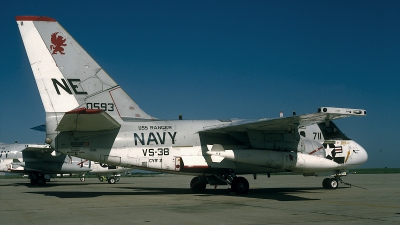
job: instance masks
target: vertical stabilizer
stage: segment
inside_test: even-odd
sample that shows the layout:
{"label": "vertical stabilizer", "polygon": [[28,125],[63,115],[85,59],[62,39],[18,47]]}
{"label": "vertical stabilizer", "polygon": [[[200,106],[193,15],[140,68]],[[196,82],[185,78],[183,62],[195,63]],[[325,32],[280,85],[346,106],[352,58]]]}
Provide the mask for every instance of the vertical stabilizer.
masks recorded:
{"label": "vertical stabilizer", "polygon": [[132,120],[146,120],[154,119],[139,108],[139,107],[122,89],[90,56],[57,21],[49,17],[31,16],[16,16],[17,22],[40,94],[45,110],[47,114],[59,115],[77,108],[84,107],[90,109],[102,109],[117,120],[125,118]]}

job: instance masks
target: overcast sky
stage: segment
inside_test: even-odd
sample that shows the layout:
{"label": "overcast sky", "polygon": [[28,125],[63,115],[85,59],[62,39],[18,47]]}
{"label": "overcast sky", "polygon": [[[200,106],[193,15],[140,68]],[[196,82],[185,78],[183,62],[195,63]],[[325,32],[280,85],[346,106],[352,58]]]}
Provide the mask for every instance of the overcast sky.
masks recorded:
{"label": "overcast sky", "polygon": [[72,2],[66,1],[10,1],[0,3],[0,99],[0,142],[11,143],[17,140],[21,143],[43,143],[46,134],[29,129],[45,123],[44,110],[15,20],[17,15],[35,15],[48,16],[56,19],[149,115],[162,119],[177,119],[180,113],[184,119],[268,118],[278,117],[281,110],[286,116],[295,111],[299,114],[315,112],[319,106],[345,107],[367,109],[367,117],[342,119],[335,121],[341,130],[364,147],[369,155],[369,161],[362,167],[399,167],[400,154],[398,149],[400,98],[400,1],[266,1],[156,1],[139,1],[83,1]]}

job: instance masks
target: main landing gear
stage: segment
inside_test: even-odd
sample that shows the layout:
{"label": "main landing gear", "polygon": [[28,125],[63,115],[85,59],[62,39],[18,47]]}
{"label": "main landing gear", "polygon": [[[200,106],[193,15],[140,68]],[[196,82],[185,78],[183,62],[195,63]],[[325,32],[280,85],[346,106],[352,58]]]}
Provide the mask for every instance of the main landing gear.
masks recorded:
{"label": "main landing gear", "polygon": [[190,183],[190,189],[193,191],[198,192],[203,191],[206,189],[206,185],[208,184],[217,186],[218,185],[231,185],[230,191],[235,193],[239,195],[247,194],[249,190],[249,183],[247,179],[243,177],[237,177],[233,171],[226,171],[222,174],[216,173],[210,176],[198,176],[193,178]]}
{"label": "main landing gear", "polygon": [[29,174],[30,184],[35,185],[42,186],[46,185],[47,180],[43,174],[35,172]]}

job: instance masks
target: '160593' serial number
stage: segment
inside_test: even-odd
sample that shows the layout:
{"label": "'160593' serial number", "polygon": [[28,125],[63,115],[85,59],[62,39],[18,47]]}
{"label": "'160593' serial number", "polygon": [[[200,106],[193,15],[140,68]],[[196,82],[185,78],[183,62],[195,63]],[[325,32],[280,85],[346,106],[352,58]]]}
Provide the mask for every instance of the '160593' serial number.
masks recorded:
{"label": "'160593' serial number", "polygon": [[86,103],[86,108],[89,109],[100,109],[106,111],[114,111],[114,104],[112,103]]}

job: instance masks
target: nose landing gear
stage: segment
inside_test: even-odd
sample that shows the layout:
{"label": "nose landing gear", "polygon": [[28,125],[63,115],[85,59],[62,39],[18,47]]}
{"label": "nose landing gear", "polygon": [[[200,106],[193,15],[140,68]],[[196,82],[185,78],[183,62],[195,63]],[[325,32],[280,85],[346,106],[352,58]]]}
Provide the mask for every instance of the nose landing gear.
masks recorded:
{"label": "nose landing gear", "polygon": [[325,178],[322,183],[323,188],[326,189],[336,189],[339,185],[338,179],[337,181],[336,178]]}
{"label": "nose landing gear", "polygon": [[323,188],[326,189],[336,189],[339,187],[339,183],[350,186],[351,188],[352,186],[356,187],[367,190],[366,189],[366,188],[361,187],[347,183],[343,181],[342,176],[346,176],[346,173],[342,173],[339,171],[337,171],[334,177],[335,178],[325,178],[322,183]]}

